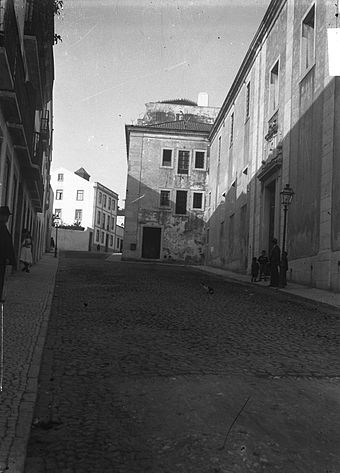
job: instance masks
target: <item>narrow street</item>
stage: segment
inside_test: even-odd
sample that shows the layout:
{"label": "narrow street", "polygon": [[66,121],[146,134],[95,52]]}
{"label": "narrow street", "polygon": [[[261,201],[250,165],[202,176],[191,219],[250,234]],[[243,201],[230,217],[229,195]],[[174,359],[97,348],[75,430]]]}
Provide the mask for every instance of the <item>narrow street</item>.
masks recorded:
{"label": "narrow street", "polygon": [[[320,473],[338,473],[340,469],[340,419],[338,405],[340,387],[339,350],[339,315],[336,309],[265,288],[239,284],[184,266],[106,261],[103,254],[65,252],[61,256],[40,375],[38,396],[27,454],[25,473],[239,473],[243,472]],[[214,288],[214,294],[208,294],[201,281]]]}

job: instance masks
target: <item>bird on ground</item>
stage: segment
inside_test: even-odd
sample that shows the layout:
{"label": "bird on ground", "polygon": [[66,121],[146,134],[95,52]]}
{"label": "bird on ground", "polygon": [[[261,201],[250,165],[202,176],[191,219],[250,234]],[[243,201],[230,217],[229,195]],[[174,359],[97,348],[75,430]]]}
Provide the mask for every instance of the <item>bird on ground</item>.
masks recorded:
{"label": "bird on ground", "polygon": [[204,290],[209,294],[214,294],[214,290],[213,288],[202,281],[200,282],[202,283],[200,283]]}

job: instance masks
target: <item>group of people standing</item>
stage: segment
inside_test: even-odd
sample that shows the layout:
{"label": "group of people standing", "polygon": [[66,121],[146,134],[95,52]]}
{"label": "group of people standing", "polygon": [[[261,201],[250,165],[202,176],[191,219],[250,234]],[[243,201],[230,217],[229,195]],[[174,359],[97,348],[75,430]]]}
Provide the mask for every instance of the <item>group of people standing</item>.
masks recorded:
{"label": "group of people standing", "polygon": [[288,256],[286,251],[281,252],[281,251],[276,238],[272,240],[273,245],[271,249],[269,257],[267,255],[264,249],[258,258],[253,257],[251,271],[251,281],[256,282],[262,280],[266,281],[270,278],[270,287],[285,287],[287,284]]}
{"label": "group of people standing", "polygon": [[[7,227],[7,223],[11,214],[8,206],[0,206],[0,301],[3,301],[3,289],[5,280],[6,266],[16,266],[16,257],[11,235]],[[22,271],[29,273],[31,269],[29,269],[33,262],[32,252],[33,242],[30,232],[26,229],[23,229],[20,253],[20,261],[23,265]]]}

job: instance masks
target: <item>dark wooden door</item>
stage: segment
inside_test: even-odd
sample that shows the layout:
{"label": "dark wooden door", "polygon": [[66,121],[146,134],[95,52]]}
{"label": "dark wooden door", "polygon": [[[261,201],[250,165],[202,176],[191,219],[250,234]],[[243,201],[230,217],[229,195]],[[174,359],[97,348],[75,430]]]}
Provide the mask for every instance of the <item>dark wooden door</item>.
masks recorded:
{"label": "dark wooden door", "polygon": [[143,230],[142,253],[142,258],[159,259],[160,257],[161,235],[161,228],[148,227],[144,227]]}

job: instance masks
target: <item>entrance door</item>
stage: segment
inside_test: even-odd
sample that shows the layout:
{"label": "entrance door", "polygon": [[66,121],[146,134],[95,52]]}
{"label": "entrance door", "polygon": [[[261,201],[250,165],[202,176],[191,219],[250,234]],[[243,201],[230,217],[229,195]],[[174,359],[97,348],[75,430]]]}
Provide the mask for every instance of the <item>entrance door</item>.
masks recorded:
{"label": "entrance door", "polygon": [[148,227],[144,227],[143,230],[142,253],[142,258],[159,259],[160,257],[161,235],[161,228]]}
{"label": "entrance door", "polygon": [[276,193],[276,185],[274,180],[270,185],[267,186],[268,197],[269,207],[269,220],[268,245],[269,252],[272,246],[272,241],[274,237],[278,237],[274,234],[275,232],[275,209],[276,199],[275,201]]}

